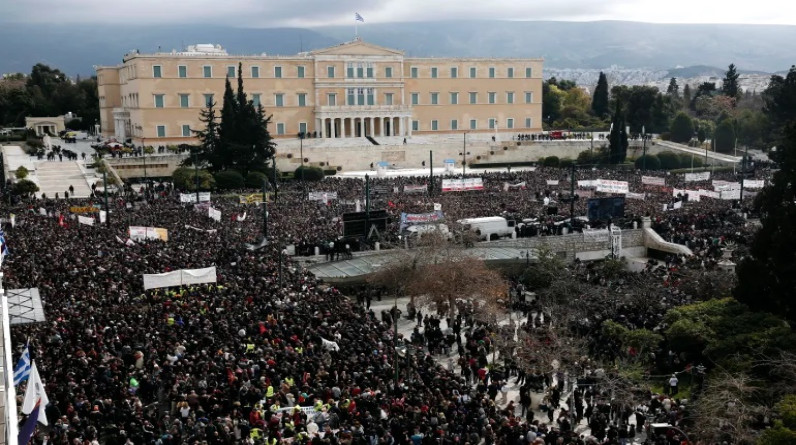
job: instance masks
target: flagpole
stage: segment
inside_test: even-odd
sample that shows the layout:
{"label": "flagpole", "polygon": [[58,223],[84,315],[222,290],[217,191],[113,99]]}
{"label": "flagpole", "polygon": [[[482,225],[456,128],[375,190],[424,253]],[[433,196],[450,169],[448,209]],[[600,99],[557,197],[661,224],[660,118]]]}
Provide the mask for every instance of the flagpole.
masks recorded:
{"label": "flagpole", "polygon": [[14,369],[10,328],[10,318],[8,310],[8,299],[2,284],[3,274],[1,267],[3,262],[2,254],[0,257],[0,304],[2,311],[3,335],[3,344],[5,351],[5,356],[3,357],[5,373],[5,390],[6,396],[5,407],[6,437],[3,439],[8,443],[13,443],[17,442],[19,417],[18,416],[16,396],[16,390],[13,383],[14,375]]}

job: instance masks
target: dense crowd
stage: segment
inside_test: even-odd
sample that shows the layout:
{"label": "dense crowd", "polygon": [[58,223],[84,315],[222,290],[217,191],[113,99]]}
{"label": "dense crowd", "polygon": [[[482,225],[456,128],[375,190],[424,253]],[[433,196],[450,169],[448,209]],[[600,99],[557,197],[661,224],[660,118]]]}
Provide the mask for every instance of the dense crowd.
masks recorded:
{"label": "dense crowd", "polygon": [[[271,244],[256,250],[263,224],[261,208],[228,199],[212,200],[224,217],[219,223],[179,201],[178,192],[165,185],[113,197],[109,226],[83,226],[70,216],[69,207],[101,203],[97,200],[52,200],[3,204],[3,213],[16,213],[16,226],[5,231],[11,253],[4,265],[5,289],[39,287],[48,321],[12,328],[16,358],[27,338],[52,403],[45,409],[51,426],[37,430],[37,443],[179,444],[282,443],[397,445],[619,443],[632,432],[626,420],[659,417],[676,424],[683,412],[673,397],[649,394],[643,407],[612,407],[610,396],[598,386],[583,386],[573,392],[569,380],[547,373],[535,374],[509,362],[499,368],[490,363],[492,326],[480,321],[464,306],[453,320],[411,308],[419,329],[394,343],[398,313],[378,314],[370,308],[370,298],[351,299],[317,280],[297,264],[283,258],[282,248],[291,243],[309,251],[341,236],[341,215],[363,199],[364,187],[362,180],[331,178],[318,183],[282,184],[267,217]],[[550,218],[540,197],[567,194],[564,170],[540,169],[536,171],[484,174],[485,191],[432,196],[391,193],[374,199],[394,216],[401,212],[425,213],[441,202],[447,220],[502,214],[517,218]],[[659,203],[672,201],[671,190],[647,189],[647,200],[627,200],[629,219],[649,214],[665,238],[691,246],[701,260],[671,259],[683,267],[712,267],[719,253],[715,246],[727,239],[743,242],[749,229],[729,201],[705,200],[663,213]],[[662,311],[689,299],[672,287],[663,305],[620,304],[614,309],[594,306],[594,313],[633,326],[660,328]],[[143,291],[141,274],[217,266],[218,283]],[[126,242],[129,225],[168,228],[169,241]],[[640,174],[590,170],[578,172],[578,179],[611,178],[631,181],[631,191],[640,188]],[[526,316],[521,328],[532,333],[543,311],[529,302],[519,308]],[[422,178],[373,179],[390,190],[424,182]],[[586,265],[574,265],[573,274],[586,283],[606,284]],[[304,199],[307,191],[337,192],[338,199],[325,204]],[[598,340],[591,345],[595,358],[623,353]],[[408,346],[407,353],[395,386],[395,346]],[[520,384],[519,406],[506,399],[510,378]],[[672,269],[660,267],[644,272],[652,281],[664,281]],[[531,407],[531,393],[545,392],[543,402]],[[504,191],[504,183],[523,182],[526,187]],[[681,178],[667,177],[669,186],[682,187]],[[542,404],[549,418],[533,418]],[[575,427],[585,418],[591,434]],[[547,187],[548,179],[561,179],[561,186]],[[586,212],[583,200],[576,203],[576,212]],[[616,286],[632,286],[628,275]],[[679,370],[674,357],[668,369]],[[445,362],[446,353],[459,359]]]}

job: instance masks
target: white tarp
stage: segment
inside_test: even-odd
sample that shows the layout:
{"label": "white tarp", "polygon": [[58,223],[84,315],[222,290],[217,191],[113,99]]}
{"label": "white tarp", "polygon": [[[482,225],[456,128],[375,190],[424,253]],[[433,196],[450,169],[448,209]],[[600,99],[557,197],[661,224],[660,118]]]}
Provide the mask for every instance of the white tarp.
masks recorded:
{"label": "white tarp", "polygon": [[685,179],[683,179],[687,182],[702,181],[706,181],[710,179],[710,173],[711,172],[707,171],[706,172],[694,173],[685,173]]}
{"label": "white tarp", "polygon": [[211,267],[200,269],[185,269],[169,272],[157,274],[143,274],[144,289],[147,290],[156,288],[171,287],[186,285],[206,283],[215,283],[217,280],[216,267]]}
{"label": "white tarp", "polygon": [[665,178],[661,177],[646,176],[642,176],[642,184],[660,186],[665,186]]}

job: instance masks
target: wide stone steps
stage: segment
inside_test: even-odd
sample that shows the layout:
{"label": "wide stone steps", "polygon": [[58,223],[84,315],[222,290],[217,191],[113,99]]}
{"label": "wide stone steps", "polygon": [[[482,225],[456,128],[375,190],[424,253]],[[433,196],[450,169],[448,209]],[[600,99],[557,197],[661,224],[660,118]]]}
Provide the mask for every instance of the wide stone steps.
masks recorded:
{"label": "wide stone steps", "polygon": [[47,197],[53,198],[57,192],[60,197],[64,197],[64,192],[68,191],[71,185],[75,191],[69,196],[78,197],[87,197],[91,195],[91,190],[80,167],[76,161],[42,161],[37,164],[36,173],[36,182],[38,183],[40,191],[36,195],[46,194]]}

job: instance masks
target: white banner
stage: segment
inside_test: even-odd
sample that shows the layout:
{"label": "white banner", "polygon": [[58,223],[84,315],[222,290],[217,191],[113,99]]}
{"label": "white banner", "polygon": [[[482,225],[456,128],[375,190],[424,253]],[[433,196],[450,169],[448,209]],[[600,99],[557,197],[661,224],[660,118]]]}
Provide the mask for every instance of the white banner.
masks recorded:
{"label": "white banner", "polygon": [[706,181],[710,179],[710,173],[711,172],[707,171],[706,172],[694,173],[685,173],[685,181],[687,182],[702,181]]}
{"label": "white banner", "polygon": [[683,201],[678,201],[674,203],[673,208],[674,209],[680,209],[682,207]]}
{"label": "white banner", "polygon": [[329,192],[322,191],[318,192],[308,192],[308,200],[313,201],[319,201],[326,202],[330,200],[334,200],[338,199],[337,192]]}
{"label": "white banner", "polygon": [[466,178],[462,179],[442,179],[442,192],[460,191],[481,190],[484,188],[482,178]]}
{"label": "white banner", "polygon": [[135,240],[158,239],[164,241],[168,241],[168,232],[166,228],[151,227],[133,226],[129,226],[129,235],[130,239]]}
{"label": "white banner", "polygon": [[208,210],[208,216],[212,219],[218,222],[222,221],[221,220],[221,211],[210,207]]}
{"label": "white banner", "polygon": [[629,185],[627,181],[620,181],[599,179],[595,181],[596,183],[596,192],[625,194],[629,192]]}
{"label": "white banner", "polygon": [[721,193],[717,191],[713,191],[701,189],[697,191],[700,196],[703,197],[711,198],[716,199],[720,199],[721,197]]}
{"label": "white banner", "polygon": [[596,186],[597,181],[593,180],[578,180],[577,182],[577,186],[583,188],[591,188]]}
{"label": "white banner", "polygon": [[688,198],[690,202],[700,202],[700,195],[698,190],[686,190],[687,195],[688,193]]}
{"label": "white banner", "polygon": [[643,200],[647,197],[645,193],[637,193],[629,192],[624,195],[628,199],[634,199]]}
{"label": "white banner", "polygon": [[743,180],[743,184],[745,188],[756,189],[764,188],[765,186],[765,181],[763,180]]}
{"label": "white banner", "polygon": [[423,193],[427,192],[427,185],[404,185],[403,192],[408,194],[417,193]]}
{"label": "white banner", "polygon": [[672,195],[673,197],[677,197],[679,195],[685,195],[687,192],[687,190],[683,189],[672,188]]}
{"label": "white banner", "polygon": [[88,226],[93,226],[95,221],[94,218],[90,217],[85,217],[81,215],[77,215],[78,221],[81,224],[90,225]]}
{"label": "white banner", "polygon": [[552,186],[556,186],[559,185],[559,180],[546,180],[546,185]]}
{"label": "white banner", "polygon": [[642,184],[660,186],[665,186],[665,178],[661,177],[643,176],[642,177]]}
{"label": "white banner", "polygon": [[[196,203],[196,193],[180,193],[180,203]],[[209,202],[211,198],[211,192],[199,192],[199,202]]]}
{"label": "white banner", "polygon": [[217,231],[217,229],[204,229],[186,224],[185,227],[187,229],[204,232],[212,234],[215,234]]}
{"label": "white banner", "polygon": [[610,235],[608,229],[583,229],[583,242],[606,242],[610,240]]}
{"label": "white banner", "polygon": [[724,200],[739,200],[741,197],[741,193],[740,189],[733,189],[735,190],[731,190],[721,191],[721,199]]}
{"label": "white banner", "polygon": [[155,288],[171,287],[205,283],[213,283],[217,282],[216,267],[210,267],[201,269],[185,269],[158,274],[143,274],[144,289],[147,290]]}
{"label": "white banner", "polygon": [[39,214],[42,216],[47,216],[47,212],[45,208],[39,208]]}
{"label": "white banner", "polygon": [[737,182],[732,183],[728,182],[718,185],[714,185],[714,190],[720,192],[738,190],[739,192],[741,188],[741,184]]}
{"label": "white banner", "polygon": [[100,210],[99,215],[99,220],[101,224],[105,223],[107,220],[107,212],[103,211],[105,210]]}
{"label": "white banner", "polygon": [[526,183],[525,181],[514,184],[509,184],[508,182],[504,182],[503,189],[505,191],[507,191],[513,188],[524,188],[526,187]]}

